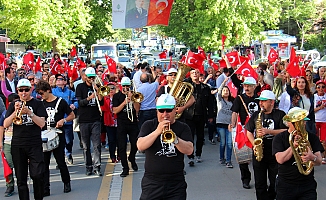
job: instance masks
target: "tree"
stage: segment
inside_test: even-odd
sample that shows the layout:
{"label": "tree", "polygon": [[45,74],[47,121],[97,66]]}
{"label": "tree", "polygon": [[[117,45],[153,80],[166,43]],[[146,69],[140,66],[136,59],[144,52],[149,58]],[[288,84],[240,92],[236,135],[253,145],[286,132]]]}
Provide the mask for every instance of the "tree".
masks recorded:
{"label": "tree", "polygon": [[25,42],[29,41],[35,44],[39,49],[46,50],[54,49],[54,51],[65,52],[74,45],[80,43],[80,38],[85,38],[86,36],[85,32],[91,28],[89,23],[93,17],[89,14],[90,10],[85,4],[87,0],[44,0],[40,1],[34,0],[17,0],[14,2],[7,0],[2,0],[3,10],[0,10],[0,28],[8,29],[8,34],[11,38],[19,41],[20,42]]}
{"label": "tree", "polygon": [[257,0],[253,1],[241,0],[236,1],[214,0],[175,0],[171,14],[169,26],[165,27],[161,26],[160,28],[164,34],[175,38],[179,41],[185,41],[189,47],[195,48],[199,45],[208,50],[216,50],[221,44],[221,34],[227,35],[226,45],[234,45],[244,43],[248,44],[251,40],[260,38],[260,32],[268,28],[276,28],[278,23],[281,9],[279,2],[274,0]]}

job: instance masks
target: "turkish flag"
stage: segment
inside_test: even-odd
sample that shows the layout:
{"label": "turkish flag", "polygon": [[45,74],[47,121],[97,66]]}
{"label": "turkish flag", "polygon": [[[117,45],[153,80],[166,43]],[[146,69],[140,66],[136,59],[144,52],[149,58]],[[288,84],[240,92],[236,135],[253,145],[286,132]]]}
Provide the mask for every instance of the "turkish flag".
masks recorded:
{"label": "turkish flag", "polygon": [[155,25],[159,25],[157,24],[168,26],[170,15],[172,8],[173,0],[150,0],[149,8],[148,11],[147,26]]}
{"label": "turkish flag", "polygon": [[185,63],[186,57],[185,58],[184,54],[180,60],[181,63]]}
{"label": "turkish flag", "polygon": [[77,79],[78,77],[77,66],[75,65],[71,67],[66,61],[64,61],[65,63],[65,69],[68,73],[68,77],[72,79],[73,81]]}
{"label": "turkish flag", "polygon": [[5,57],[1,52],[0,55],[0,68],[1,70],[5,70],[6,66]]}
{"label": "turkish flag", "polygon": [[109,75],[110,71],[108,67],[102,74],[101,79],[104,81],[107,75],[108,73]]}
{"label": "turkish flag", "polygon": [[224,68],[227,67],[226,61],[224,59],[220,59],[222,60],[219,60],[219,64],[220,68]]}
{"label": "turkish flag", "polygon": [[75,57],[77,55],[77,51],[75,46],[73,46],[70,52],[70,56],[73,57]]}
{"label": "turkish flag", "polygon": [[108,64],[108,68],[111,73],[117,73],[116,66],[116,62],[111,58],[107,55],[105,55],[107,66]]}
{"label": "turkish flag", "polygon": [[218,70],[218,65],[214,63],[212,59],[211,58],[211,54],[208,54],[207,58],[208,62],[209,65],[215,69],[213,70]]}
{"label": "turkish flag", "polygon": [[233,67],[239,65],[237,64],[241,64],[240,62],[239,55],[237,51],[232,51],[234,52],[231,52],[227,54],[226,55],[229,61],[231,66]]}
{"label": "turkish flag", "polygon": [[258,75],[257,73],[248,62],[246,62],[242,64],[235,72],[235,74],[241,74],[245,76],[246,77],[252,77],[256,79],[256,80],[258,79]]}
{"label": "turkish flag", "polygon": [[6,180],[6,182],[9,182],[9,178],[8,176],[13,173],[12,170],[9,165],[4,155],[4,153],[2,150],[1,152],[2,161],[3,165],[4,173],[4,177]]}
{"label": "turkish flag", "polygon": [[23,62],[25,65],[26,66],[30,69],[29,70],[34,68],[34,57],[33,53],[30,52],[24,56],[23,61]]}
{"label": "turkish flag", "polygon": [[206,59],[206,57],[207,59],[206,54],[203,49],[199,46],[198,47],[198,53],[200,56],[201,54],[203,58]]}
{"label": "turkish flag", "polygon": [[76,62],[74,64],[75,68],[76,66],[78,70],[83,69],[81,68],[86,68],[86,64],[78,57],[77,56]]}
{"label": "turkish flag", "polygon": [[299,61],[297,57],[293,57],[295,58],[291,58],[294,60],[291,60],[287,67],[286,71],[287,69],[287,71],[291,76],[292,77],[296,77],[300,75],[301,73],[299,66]]}
{"label": "turkish flag", "polygon": [[[240,149],[244,146],[246,145],[247,146],[250,148],[252,148],[252,144],[251,143],[247,137],[246,132],[247,134],[247,132],[244,127],[241,123],[240,118],[239,114],[236,128],[236,133],[235,142],[237,142],[238,149]],[[249,121],[249,116],[247,116],[245,124]]]}
{"label": "turkish flag", "polygon": [[296,52],[294,48],[292,47],[291,46],[290,60],[290,62],[294,60],[295,60],[296,56]]}
{"label": "turkish flag", "polygon": [[167,57],[166,52],[164,51],[160,53],[159,56],[160,59],[166,59]]}
{"label": "turkish flag", "polygon": [[241,64],[245,62],[248,62],[249,61],[249,57],[239,56],[240,62]]}
{"label": "turkish flag", "polygon": [[226,37],[223,33],[221,36],[222,44],[222,51],[224,48],[225,40],[227,39],[227,35]]}
{"label": "turkish flag", "polygon": [[33,69],[34,73],[35,73],[39,71],[41,71],[41,61],[40,56],[39,56],[36,63],[34,67],[34,71]]}
{"label": "turkish flag", "polygon": [[235,97],[237,96],[237,90],[238,90],[236,86],[234,85],[232,81],[229,81],[229,83],[227,85],[230,90],[232,96]]}
{"label": "turkish flag", "polygon": [[203,64],[205,59],[204,59],[202,55],[195,53],[193,53],[193,52],[189,50],[186,55],[185,58],[184,64],[185,64],[190,67],[194,69],[199,69],[200,73],[204,74],[204,68]]}
{"label": "turkish flag", "polygon": [[276,61],[278,57],[278,55],[277,51],[273,48],[271,48],[269,53],[268,58],[269,62],[272,63]]}

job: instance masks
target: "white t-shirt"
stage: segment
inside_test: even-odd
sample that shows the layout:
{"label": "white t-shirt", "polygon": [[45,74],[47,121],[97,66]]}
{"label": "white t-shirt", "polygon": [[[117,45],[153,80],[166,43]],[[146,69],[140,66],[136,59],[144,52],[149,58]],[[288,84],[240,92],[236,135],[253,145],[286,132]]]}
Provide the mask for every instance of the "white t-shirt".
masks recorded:
{"label": "white t-shirt", "polygon": [[[318,122],[326,122],[326,107],[323,109],[319,110],[316,112],[315,113],[315,121]],[[318,94],[314,94],[314,108],[318,107],[323,103],[325,106],[326,104],[326,94],[325,94],[322,96],[318,96]]]}
{"label": "white t-shirt", "polygon": [[309,98],[304,94],[305,95],[300,95],[302,99],[302,102],[300,103],[300,107],[308,111],[310,111],[310,109],[311,103]]}

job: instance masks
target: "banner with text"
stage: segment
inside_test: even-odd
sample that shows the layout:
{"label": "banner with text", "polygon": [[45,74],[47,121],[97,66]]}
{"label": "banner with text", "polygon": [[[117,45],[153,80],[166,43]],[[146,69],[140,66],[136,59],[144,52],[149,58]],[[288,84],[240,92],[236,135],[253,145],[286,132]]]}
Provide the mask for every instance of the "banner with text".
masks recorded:
{"label": "banner with text", "polygon": [[145,26],[159,25],[163,25],[168,26],[171,11],[173,2],[173,0],[112,0],[112,28],[116,29],[123,28],[141,28]]}

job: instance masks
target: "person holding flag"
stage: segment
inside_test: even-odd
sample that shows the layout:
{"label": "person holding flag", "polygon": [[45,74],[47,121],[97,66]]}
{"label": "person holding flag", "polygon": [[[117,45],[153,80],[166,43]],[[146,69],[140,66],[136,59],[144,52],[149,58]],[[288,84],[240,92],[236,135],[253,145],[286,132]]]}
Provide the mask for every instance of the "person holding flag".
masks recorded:
{"label": "person holding flag", "polygon": [[[232,113],[232,117],[231,128],[236,128],[236,125],[240,122],[243,127],[249,119],[251,115],[255,112],[259,110],[259,100],[255,98],[259,97],[256,95],[255,90],[257,83],[255,79],[251,77],[246,77],[243,83],[242,82],[243,88],[245,93],[238,95],[235,99],[231,108]],[[251,173],[248,166],[248,163],[242,163],[244,164],[239,164],[241,175],[241,179],[243,184],[243,188],[247,189],[251,189],[250,188]],[[247,140],[246,136],[241,139]],[[236,141],[242,143],[247,141]],[[241,133],[237,133],[237,137]],[[248,145],[251,147],[250,141]],[[238,145],[239,149],[242,149],[239,147]],[[238,123],[237,121],[238,118]]]}

